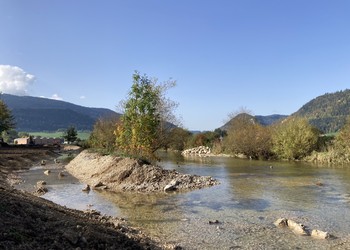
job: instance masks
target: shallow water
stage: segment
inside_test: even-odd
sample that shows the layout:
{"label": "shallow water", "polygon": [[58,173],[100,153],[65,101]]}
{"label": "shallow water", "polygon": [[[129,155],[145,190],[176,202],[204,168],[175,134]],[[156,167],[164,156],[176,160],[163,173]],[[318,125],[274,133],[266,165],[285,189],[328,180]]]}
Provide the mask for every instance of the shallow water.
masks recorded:
{"label": "shallow water", "polygon": [[[109,215],[127,218],[132,225],[141,228],[151,236],[175,243],[188,249],[319,249],[346,249],[349,245],[350,220],[349,216],[350,202],[350,168],[321,168],[303,163],[271,162],[240,160],[222,157],[206,158],[191,158],[186,160],[177,154],[164,154],[160,165],[167,169],[174,169],[183,173],[214,176],[222,183],[217,186],[183,193],[139,194],[117,193],[105,191],[93,191],[86,193],[81,191],[84,185],[72,177],[68,176],[59,179],[56,173],[45,176],[42,169],[38,167],[21,174],[25,182],[20,188],[28,189],[33,187],[37,180],[45,180],[48,184],[49,192],[42,197],[65,206],[78,209],[92,208]],[[318,229],[329,232],[338,238],[333,240],[322,241],[295,235],[288,230],[276,228],[273,223],[278,217],[286,217],[302,223],[312,229]],[[219,220],[219,224],[210,224],[209,221]],[[315,185],[322,182],[323,186]]]}

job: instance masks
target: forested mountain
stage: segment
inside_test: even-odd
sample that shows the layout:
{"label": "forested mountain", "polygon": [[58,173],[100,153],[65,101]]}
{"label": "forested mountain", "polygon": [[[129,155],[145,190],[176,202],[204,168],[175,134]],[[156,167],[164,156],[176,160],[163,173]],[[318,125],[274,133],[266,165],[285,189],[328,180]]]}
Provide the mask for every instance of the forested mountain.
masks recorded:
{"label": "forested mountain", "polygon": [[262,125],[266,126],[271,125],[277,122],[278,121],[282,120],[288,117],[287,115],[273,114],[274,115],[269,115],[265,116],[257,115],[255,117],[258,122]]}
{"label": "forested mountain", "polygon": [[101,108],[93,108],[85,107],[62,101],[44,98],[27,96],[18,96],[6,94],[2,94],[0,97],[6,104],[12,112],[13,116],[15,117],[16,127],[17,131],[35,132],[64,130],[71,125],[76,127],[77,130],[92,130],[94,124],[97,119],[101,117],[115,116],[119,116],[121,115],[109,109]]}
{"label": "forested mountain", "polygon": [[311,124],[320,129],[323,133],[337,132],[345,123],[350,114],[350,90],[346,88],[346,90],[333,93],[327,93],[312,100],[307,103],[303,106],[296,112],[291,115],[295,116],[299,116],[307,118]]}

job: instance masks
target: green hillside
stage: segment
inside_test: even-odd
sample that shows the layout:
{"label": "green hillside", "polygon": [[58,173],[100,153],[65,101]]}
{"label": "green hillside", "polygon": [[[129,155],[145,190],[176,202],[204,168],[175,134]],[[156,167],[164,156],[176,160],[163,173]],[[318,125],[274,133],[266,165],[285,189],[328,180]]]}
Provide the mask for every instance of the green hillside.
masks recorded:
{"label": "green hillside", "polygon": [[336,132],[345,124],[346,120],[350,114],[350,90],[346,88],[346,90],[333,93],[327,93],[312,100],[307,103],[303,106],[296,112],[291,115],[295,116],[299,116],[307,118],[311,124],[318,128],[323,132],[326,133]]}
{"label": "green hillside", "polygon": [[16,126],[16,131],[37,132],[45,131],[49,132],[53,132],[66,129],[70,126],[75,126],[77,130],[84,131],[91,131],[96,120],[101,117],[115,116],[119,116],[121,115],[109,109],[101,108],[93,108],[85,107],[66,102],[44,98],[27,96],[18,96],[6,94],[2,94],[1,98],[9,108],[15,118]]}

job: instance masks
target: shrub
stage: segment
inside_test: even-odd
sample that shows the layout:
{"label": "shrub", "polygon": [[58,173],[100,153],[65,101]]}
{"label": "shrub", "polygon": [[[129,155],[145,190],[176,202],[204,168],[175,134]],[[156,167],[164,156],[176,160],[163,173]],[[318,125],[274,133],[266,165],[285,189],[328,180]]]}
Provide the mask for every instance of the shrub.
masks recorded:
{"label": "shrub", "polygon": [[276,127],[272,135],[272,144],[273,142],[272,150],[280,159],[296,160],[301,159],[309,154],[317,148],[318,142],[319,134],[318,130],[310,125],[306,119],[293,117],[292,118],[285,120]]}

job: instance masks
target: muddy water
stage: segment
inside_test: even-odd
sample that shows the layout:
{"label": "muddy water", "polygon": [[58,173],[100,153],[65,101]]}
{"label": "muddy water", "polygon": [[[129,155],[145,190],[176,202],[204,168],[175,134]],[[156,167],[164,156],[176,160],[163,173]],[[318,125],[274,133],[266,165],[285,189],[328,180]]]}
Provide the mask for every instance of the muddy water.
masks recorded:
{"label": "muddy water", "polygon": [[[185,193],[159,194],[134,194],[91,191],[87,193],[80,191],[84,185],[72,177],[68,176],[59,179],[55,172],[49,176],[44,175],[40,167],[35,168],[21,175],[25,182],[20,188],[28,189],[33,187],[37,180],[47,180],[49,192],[43,197],[68,207],[79,209],[93,208],[110,215],[127,218],[133,226],[140,227],[149,234],[169,242],[177,244],[187,249],[346,249],[350,247],[350,167],[346,168],[322,168],[301,163],[267,162],[258,161],[240,160],[229,158],[199,158],[185,159],[175,154],[162,155],[164,160],[160,163],[164,168],[171,169],[184,173],[212,176],[220,180],[221,185]],[[316,240],[309,237],[295,235],[287,229],[276,228],[273,223],[278,217],[284,217],[296,220],[312,229],[318,229],[330,232],[337,237],[331,240]]]}

